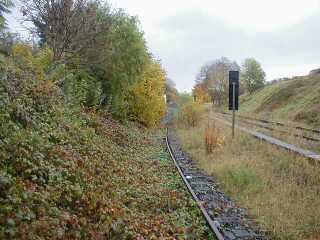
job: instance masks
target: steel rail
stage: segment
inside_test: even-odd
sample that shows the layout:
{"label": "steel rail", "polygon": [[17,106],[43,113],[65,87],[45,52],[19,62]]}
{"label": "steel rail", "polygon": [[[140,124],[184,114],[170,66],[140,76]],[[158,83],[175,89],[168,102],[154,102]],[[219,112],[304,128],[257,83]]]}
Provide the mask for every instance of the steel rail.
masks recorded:
{"label": "steel rail", "polygon": [[[260,121],[254,119],[254,118],[245,117],[241,116],[237,116],[241,119],[243,119],[242,122],[247,124],[251,124],[257,126],[257,127],[266,129],[270,131],[273,131],[279,133],[292,134],[288,131],[279,129],[267,126],[258,123],[256,123]],[[320,142],[320,139],[307,136],[305,136],[300,134],[294,133],[293,136],[295,137],[304,139],[310,141],[316,142]],[[264,123],[268,124],[267,122]]]}
{"label": "steel rail", "polygon": [[[300,126],[292,126],[284,124],[284,123],[273,121],[262,119],[251,117],[240,115],[237,116],[240,118],[247,119],[255,121],[258,121],[269,124],[272,124],[289,128],[293,128],[299,130],[311,132],[315,134],[320,134],[320,130],[316,129],[308,128]],[[231,115],[230,113],[226,112],[220,112],[223,114],[227,115]]]}
{"label": "steel rail", "polygon": [[[252,135],[256,138],[257,138],[272,144],[290,151],[305,157],[312,160],[319,162],[320,160],[320,154],[316,153],[315,152],[300,148],[296,146],[285,142],[275,138],[262,133],[245,128],[238,125],[236,125],[236,128],[242,131]],[[223,120],[217,117],[213,116],[213,118],[231,127],[231,123],[225,120]]]}
{"label": "steel rail", "polygon": [[218,224],[217,222],[211,219],[211,218],[204,207],[202,205],[200,201],[191,187],[189,183],[185,177],[181,169],[176,160],[171,148],[168,137],[168,127],[166,130],[166,143],[168,151],[180,175],[180,176],[184,182],[192,196],[200,209],[208,224],[216,236],[218,240],[225,240],[223,236],[219,230],[217,226]]}

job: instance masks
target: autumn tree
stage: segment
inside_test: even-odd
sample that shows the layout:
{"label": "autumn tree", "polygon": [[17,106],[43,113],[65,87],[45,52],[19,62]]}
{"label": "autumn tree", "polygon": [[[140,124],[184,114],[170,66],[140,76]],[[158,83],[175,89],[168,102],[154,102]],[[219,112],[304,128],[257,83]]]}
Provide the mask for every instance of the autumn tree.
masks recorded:
{"label": "autumn tree", "polygon": [[16,34],[12,34],[6,30],[6,20],[4,14],[6,13],[10,13],[10,7],[12,7],[14,6],[12,1],[10,0],[0,0],[0,54],[9,55],[10,48],[13,43],[14,35]]}
{"label": "autumn tree", "polygon": [[[139,27],[138,19],[127,14],[122,10],[111,10],[108,5],[103,5],[98,1],[76,0],[67,0],[63,1],[57,0],[34,0],[30,1],[24,0],[24,14],[27,20],[32,21],[41,40],[42,44],[46,44],[53,49],[55,60],[63,60],[68,70],[73,72],[79,76],[85,76],[98,84],[89,84],[92,86],[101,85],[102,89],[99,102],[110,109],[113,113],[123,119],[127,114],[129,109],[126,100],[129,87],[140,80],[146,64],[150,58],[145,42],[143,34]],[[71,82],[65,85],[72,86]]]}
{"label": "autumn tree", "polygon": [[23,6],[22,12],[25,17],[25,21],[29,21],[34,24],[36,32],[40,38],[41,42],[50,46],[53,50],[55,60],[60,60],[67,53],[74,53],[88,46],[95,38],[97,33],[101,31],[101,27],[97,19],[96,13],[91,6],[98,3],[90,3],[86,0],[30,0],[22,0]]}
{"label": "autumn tree", "polygon": [[241,80],[243,84],[246,88],[249,93],[252,93],[257,90],[261,88],[265,85],[265,77],[266,75],[262,68],[260,63],[256,60],[253,58],[249,58],[245,59],[242,65],[241,78]]}
{"label": "autumn tree", "polygon": [[209,90],[208,90],[206,85],[202,82],[197,82],[194,86],[192,90],[192,94],[194,98],[195,101],[202,103],[209,102],[211,99],[209,94]]}
{"label": "autumn tree", "polygon": [[130,86],[140,81],[146,69],[151,57],[147,49],[143,33],[139,27],[139,22],[137,18],[130,16],[121,10],[119,10],[111,15],[112,23],[109,31],[105,33],[105,41],[109,43],[109,48],[100,52],[104,54],[101,64],[95,66],[98,70],[100,78],[102,82],[104,100],[103,101],[103,105],[110,105],[112,111],[121,117],[126,115],[128,110],[126,100],[126,95]]}
{"label": "autumn tree", "polygon": [[[54,61],[65,71],[65,76],[57,83],[62,88],[67,102],[88,106],[97,106],[107,108],[115,116],[121,119],[125,119],[134,111],[140,122],[146,121],[146,125],[154,125],[155,120],[150,120],[150,116],[144,112],[137,114],[137,109],[133,111],[130,97],[132,86],[136,87],[145,82],[146,76],[156,68],[148,49],[137,18],[129,15],[120,9],[111,9],[108,4],[103,4],[99,1],[81,0],[22,0],[24,5],[23,12],[26,21],[32,21],[38,34],[42,46],[47,46],[52,49]],[[159,84],[153,86],[155,91],[164,91],[163,86]],[[160,104],[154,107],[161,108]],[[142,120],[141,115],[147,118]],[[163,101],[155,103],[163,104]]]}
{"label": "autumn tree", "polygon": [[165,112],[165,101],[164,97],[165,89],[165,82],[166,76],[164,71],[161,65],[158,61],[152,60],[148,65],[144,72],[142,76],[142,80],[134,84],[130,87],[129,103],[130,111],[133,117],[147,126],[152,127],[156,126]]}
{"label": "autumn tree", "polygon": [[209,63],[202,66],[200,71],[197,77],[197,81],[203,83],[211,96],[213,103],[217,105],[220,105],[227,100],[228,94],[228,87],[229,71],[234,70],[240,70],[239,65],[234,61],[232,61],[225,57],[221,57],[221,58]]}

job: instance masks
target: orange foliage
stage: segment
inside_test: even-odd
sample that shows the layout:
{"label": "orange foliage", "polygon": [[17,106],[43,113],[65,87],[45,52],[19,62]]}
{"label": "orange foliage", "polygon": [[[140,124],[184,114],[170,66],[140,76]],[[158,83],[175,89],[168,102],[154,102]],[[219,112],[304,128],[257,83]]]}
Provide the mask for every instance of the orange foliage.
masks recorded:
{"label": "orange foliage", "polygon": [[211,125],[208,121],[208,123],[205,129],[204,136],[205,145],[206,151],[208,154],[213,152],[214,149],[221,146],[224,142],[224,136],[222,136],[219,130],[216,126],[214,122]]}
{"label": "orange foliage", "polygon": [[193,87],[192,94],[194,97],[195,101],[202,103],[209,102],[210,100],[210,95],[208,94],[208,90],[204,84],[202,83],[198,83]]}

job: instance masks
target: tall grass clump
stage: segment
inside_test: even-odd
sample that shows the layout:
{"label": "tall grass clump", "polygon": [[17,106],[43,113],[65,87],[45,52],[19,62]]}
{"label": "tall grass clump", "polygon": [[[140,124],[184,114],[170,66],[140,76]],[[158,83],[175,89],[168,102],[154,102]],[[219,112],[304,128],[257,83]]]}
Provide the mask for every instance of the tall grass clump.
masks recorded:
{"label": "tall grass clump", "polygon": [[208,154],[212,153],[214,149],[223,145],[224,141],[224,137],[216,126],[215,122],[211,123],[208,121],[204,131],[204,136],[203,136],[205,144],[206,153]]}

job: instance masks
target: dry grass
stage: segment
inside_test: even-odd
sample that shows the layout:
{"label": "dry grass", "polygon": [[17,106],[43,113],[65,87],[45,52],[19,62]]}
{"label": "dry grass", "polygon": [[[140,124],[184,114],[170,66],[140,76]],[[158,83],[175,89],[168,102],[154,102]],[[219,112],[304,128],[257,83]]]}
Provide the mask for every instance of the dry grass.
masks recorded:
{"label": "dry grass", "polygon": [[295,134],[297,134],[312,137],[319,139],[319,135],[314,135],[314,136],[307,132],[298,132],[291,129],[286,130],[289,132],[285,133],[280,133],[276,131],[269,131],[265,129],[254,127],[253,129],[257,130],[258,131],[274,137],[281,140],[299,147],[310,150],[315,152],[319,152],[320,154],[320,142],[313,141],[309,141],[299,137],[295,136]]}
{"label": "dry grass", "polygon": [[[242,119],[237,118],[237,124],[256,131],[267,134],[268,135],[284,141],[291,144],[295,145],[299,147],[320,153],[320,142],[313,141],[309,141],[300,137],[295,136],[295,134],[302,135],[319,139],[320,137],[319,135],[310,133],[311,132],[297,130],[293,128],[273,125],[269,125],[269,127],[273,127],[276,131],[271,131],[265,128],[258,126],[257,126],[250,121],[246,121]],[[220,116],[227,120],[227,121],[231,122],[231,116]],[[290,126],[295,126],[286,121],[282,121],[285,125]],[[266,126],[265,124],[260,123],[261,125]],[[254,114],[251,114],[251,118],[252,116]],[[309,128],[311,127],[306,127]]]}
{"label": "dry grass", "polygon": [[220,132],[218,126],[217,128],[215,122],[212,122],[208,121],[206,127],[204,131],[203,137],[205,145],[206,153],[209,154],[213,152],[214,150],[215,149],[221,146],[224,142],[224,137]]}
{"label": "dry grass", "polygon": [[[249,122],[244,122],[240,120],[240,125],[242,125],[246,127],[250,126],[250,128],[274,137],[284,141],[303,148],[314,151],[319,152],[320,152],[320,142],[310,141],[308,141],[302,138],[295,136],[295,134],[307,136],[319,139],[320,135],[312,134],[309,132],[296,130],[293,128],[280,127],[273,125],[271,125],[271,127],[277,130],[283,131],[283,130],[287,132],[285,132],[271,131],[254,125]],[[290,126],[290,123],[283,121],[286,125]]]}
{"label": "dry grass", "polygon": [[207,154],[203,136],[208,120],[202,120],[201,127],[197,128],[181,129],[177,130],[178,135],[185,150],[189,152],[202,168],[216,177],[221,184],[224,190],[243,207],[247,208],[250,215],[254,216],[263,229],[268,230],[273,237],[277,239],[320,239],[320,166],[311,164],[305,159],[294,154],[257,140],[247,134],[236,131],[236,138],[232,141],[230,129],[218,123],[215,125],[225,137],[225,143],[222,147],[214,149],[211,154]]}

